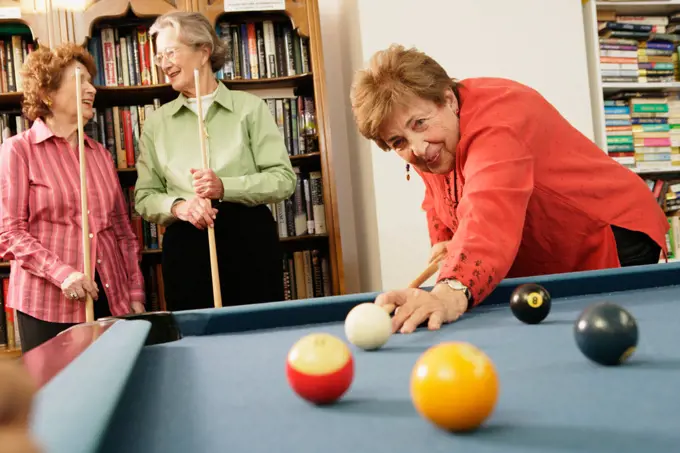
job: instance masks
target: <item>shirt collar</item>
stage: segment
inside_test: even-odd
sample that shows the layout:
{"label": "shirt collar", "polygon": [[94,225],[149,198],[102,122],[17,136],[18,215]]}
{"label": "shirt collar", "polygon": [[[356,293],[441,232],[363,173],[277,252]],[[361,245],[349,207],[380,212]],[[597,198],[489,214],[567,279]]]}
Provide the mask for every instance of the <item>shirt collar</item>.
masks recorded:
{"label": "shirt collar", "polygon": [[[46,124],[41,118],[37,118],[34,122],[30,130],[31,139],[34,143],[38,144],[51,138],[56,136],[53,132]],[[84,133],[85,144],[92,149],[96,148],[94,140]]]}
{"label": "shirt collar", "polygon": [[[228,110],[233,111],[233,101],[231,91],[220,81],[218,81],[218,86],[215,98],[215,102]],[[180,93],[178,97],[173,101],[172,101],[168,107],[168,115],[173,116],[179,112],[183,106],[188,108],[188,99],[184,94]]]}

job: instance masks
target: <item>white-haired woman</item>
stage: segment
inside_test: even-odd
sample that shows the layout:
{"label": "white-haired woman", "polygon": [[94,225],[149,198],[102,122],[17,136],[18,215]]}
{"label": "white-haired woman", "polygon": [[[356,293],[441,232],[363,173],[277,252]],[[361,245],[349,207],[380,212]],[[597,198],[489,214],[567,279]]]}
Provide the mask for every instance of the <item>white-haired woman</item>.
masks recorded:
{"label": "white-haired woman", "polygon": [[[198,13],[174,12],[159,17],[151,28],[151,34],[156,37],[156,64],[160,66],[179,96],[156,111],[146,119],[141,137],[141,154],[137,164],[138,177],[135,188],[135,205],[138,212],[149,221],[167,226],[163,239],[163,277],[168,310],[180,310],[212,307],[213,301],[207,228],[214,225],[223,301],[224,306],[282,300],[283,296],[282,256],[275,220],[266,205],[289,198],[294,191],[296,179],[283,138],[265,102],[254,94],[230,90],[215,77],[215,72],[224,65],[227,50],[206,18]],[[195,68],[199,73],[199,83],[209,159],[209,169],[202,169],[194,76]]]}

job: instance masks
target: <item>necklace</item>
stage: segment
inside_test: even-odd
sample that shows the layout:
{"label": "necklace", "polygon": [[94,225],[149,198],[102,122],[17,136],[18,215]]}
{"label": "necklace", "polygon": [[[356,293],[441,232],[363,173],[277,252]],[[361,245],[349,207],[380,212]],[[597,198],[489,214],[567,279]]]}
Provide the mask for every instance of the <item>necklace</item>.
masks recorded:
{"label": "necklace", "polygon": [[449,210],[449,213],[452,219],[457,219],[455,212],[458,206],[457,178],[457,173],[454,168],[453,175],[453,190],[451,184],[451,176],[446,174],[445,178],[446,188],[448,196],[445,198],[445,202]]}

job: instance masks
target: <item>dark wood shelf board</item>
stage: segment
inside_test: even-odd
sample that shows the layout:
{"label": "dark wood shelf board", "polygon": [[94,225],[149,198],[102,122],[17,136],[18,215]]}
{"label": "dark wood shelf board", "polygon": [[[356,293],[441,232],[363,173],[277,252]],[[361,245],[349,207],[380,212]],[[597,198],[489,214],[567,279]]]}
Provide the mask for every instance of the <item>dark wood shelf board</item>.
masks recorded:
{"label": "dark wood shelf board", "polygon": [[[158,85],[132,86],[97,86],[97,93],[95,102],[96,106],[108,106],[117,105],[122,106],[152,103],[154,98],[159,98],[162,104],[176,98],[178,93],[173,90],[170,84],[160,84]],[[290,88],[303,88],[313,83],[312,73],[298,75],[284,77],[261,79],[245,79],[221,80],[227,87],[233,90],[244,90]],[[0,103],[4,101],[0,97]],[[5,102],[10,103],[9,99]]]}
{"label": "dark wood shelf board", "polygon": [[[120,105],[121,106],[146,104],[153,103],[154,98],[160,99],[161,103],[168,102],[176,98],[178,94],[172,88],[170,84],[160,84],[158,85],[134,86],[98,86],[95,101],[95,107]],[[221,80],[227,87],[233,90],[244,90],[292,88],[297,89],[308,87],[313,83],[312,73],[284,77],[261,79],[245,79]],[[24,93],[18,92],[10,93],[0,93],[0,108],[20,108]]]}
{"label": "dark wood shelf board", "polygon": [[7,108],[14,108],[18,109],[21,107],[21,103],[23,99],[23,93],[19,92],[10,92],[6,93],[0,93],[0,108],[6,109]]}
{"label": "dark wood shelf board", "polygon": [[221,80],[228,88],[236,90],[263,89],[286,88],[299,88],[304,87],[313,83],[313,78],[311,73],[297,75],[273,78],[253,79],[235,79]]}

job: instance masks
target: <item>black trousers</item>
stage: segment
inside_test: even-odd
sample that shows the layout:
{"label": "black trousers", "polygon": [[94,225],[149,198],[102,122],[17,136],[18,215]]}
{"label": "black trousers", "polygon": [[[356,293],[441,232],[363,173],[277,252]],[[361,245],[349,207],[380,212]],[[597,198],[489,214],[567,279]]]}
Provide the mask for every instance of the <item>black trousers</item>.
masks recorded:
{"label": "black trousers", "polygon": [[[218,211],[215,223],[216,250],[223,307],[283,300],[283,256],[276,222],[270,210],[264,205],[249,207],[238,203],[221,202],[214,205]],[[173,311],[214,307],[208,234],[207,230],[200,230],[188,222],[176,221],[167,228],[163,238],[162,267],[167,309]]]}
{"label": "black trousers", "polygon": [[611,226],[615,237],[619,259],[622,267],[658,263],[660,258],[661,247],[647,235],[643,233],[626,229],[616,226]]}
{"label": "black trousers", "polygon": [[[22,353],[25,353],[51,339],[63,331],[75,325],[75,323],[57,323],[41,320],[19,311],[17,311],[17,322],[20,336]],[[95,273],[95,282],[99,290],[99,295],[98,300],[93,303],[95,319],[111,316],[108,300],[105,293],[100,279],[98,273]]]}

